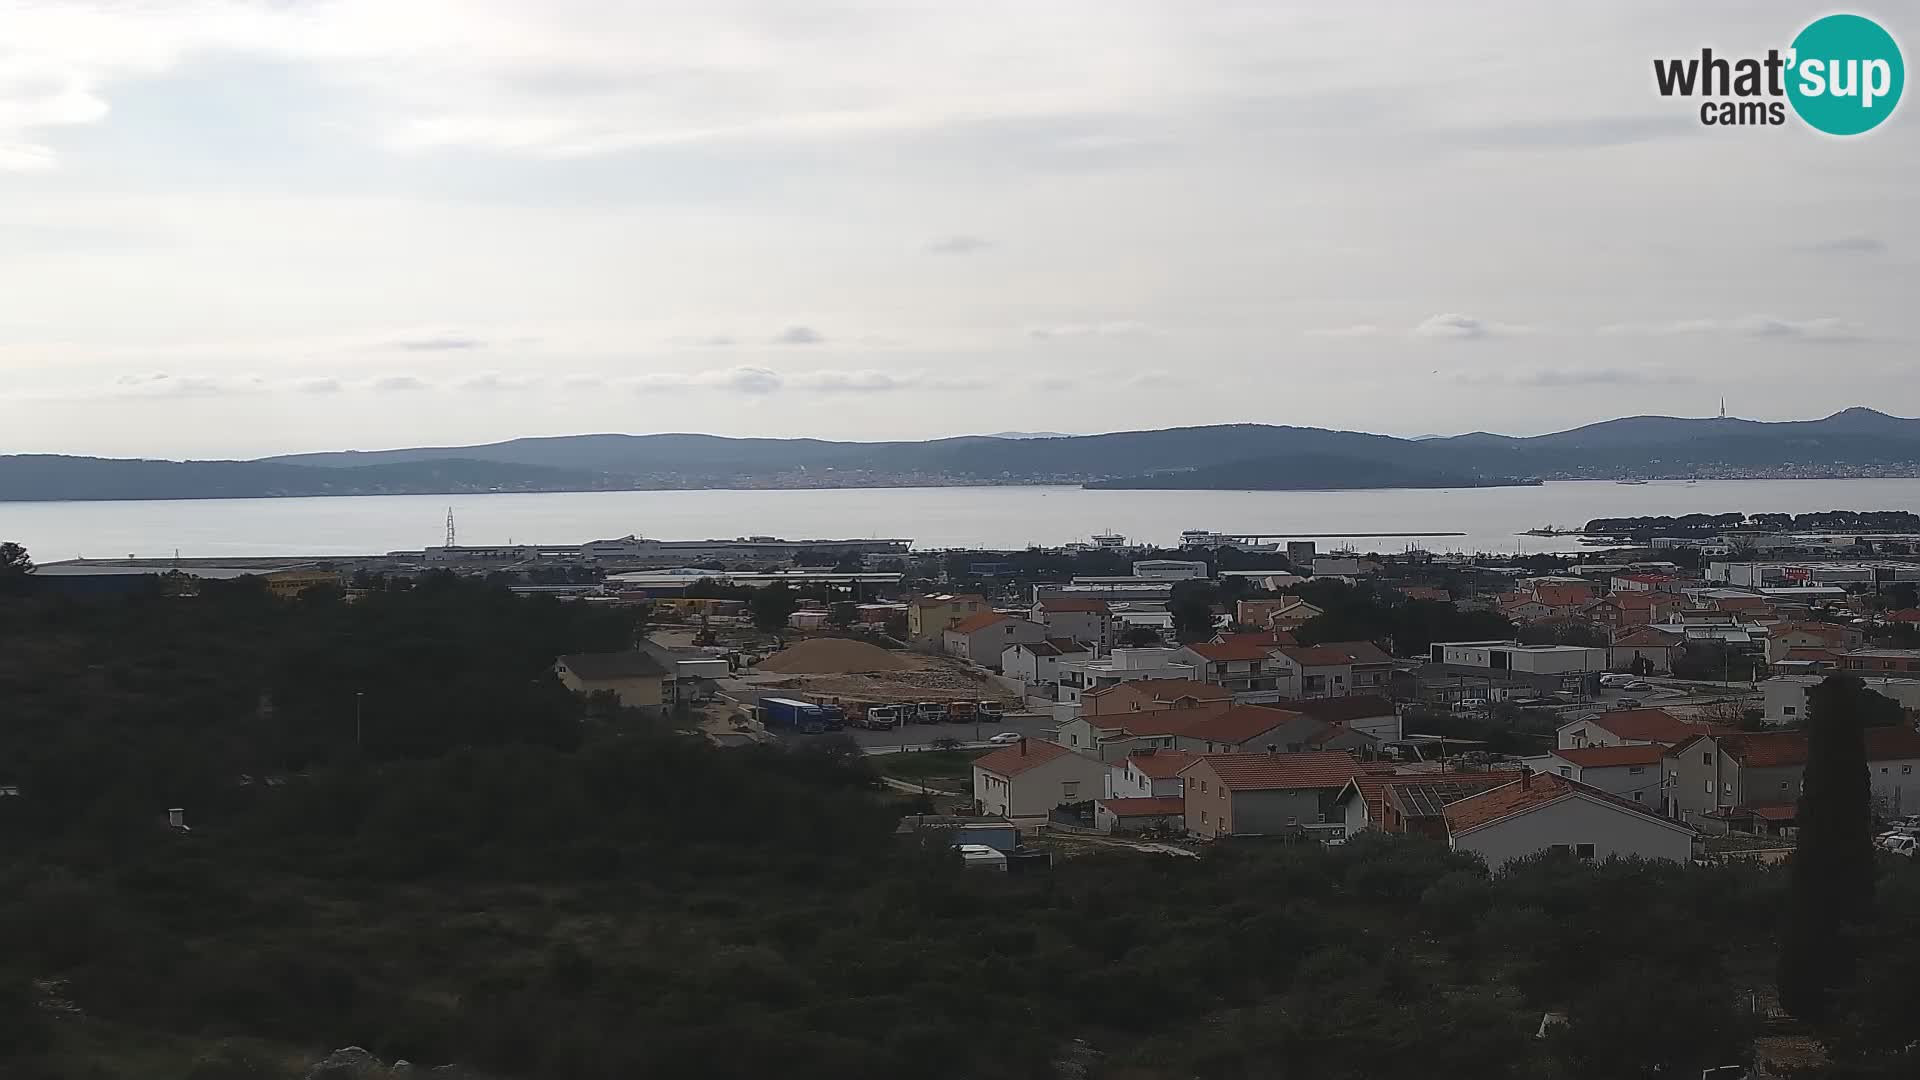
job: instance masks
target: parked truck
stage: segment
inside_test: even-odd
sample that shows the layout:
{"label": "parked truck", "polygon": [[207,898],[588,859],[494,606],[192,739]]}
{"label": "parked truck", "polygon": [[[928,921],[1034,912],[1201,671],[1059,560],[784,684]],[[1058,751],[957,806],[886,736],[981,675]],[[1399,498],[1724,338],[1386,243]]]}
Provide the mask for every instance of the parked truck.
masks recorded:
{"label": "parked truck", "polygon": [[822,705],[790,698],[766,696],[758,700],[758,712],[760,720],[769,731],[787,730],[805,734],[817,734],[841,729],[843,721],[842,710],[837,706]]}

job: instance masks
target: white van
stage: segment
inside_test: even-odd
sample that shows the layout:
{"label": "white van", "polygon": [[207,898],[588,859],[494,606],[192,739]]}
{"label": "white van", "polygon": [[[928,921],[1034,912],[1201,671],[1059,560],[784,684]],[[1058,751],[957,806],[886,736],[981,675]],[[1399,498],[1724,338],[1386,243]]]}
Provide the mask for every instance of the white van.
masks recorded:
{"label": "white van", "polygon": [[1602,687],[1613,688],[1621,688],[1638,681],[1638,677],[1630,674],[1604,674],[1599,678],[1599,683]]}

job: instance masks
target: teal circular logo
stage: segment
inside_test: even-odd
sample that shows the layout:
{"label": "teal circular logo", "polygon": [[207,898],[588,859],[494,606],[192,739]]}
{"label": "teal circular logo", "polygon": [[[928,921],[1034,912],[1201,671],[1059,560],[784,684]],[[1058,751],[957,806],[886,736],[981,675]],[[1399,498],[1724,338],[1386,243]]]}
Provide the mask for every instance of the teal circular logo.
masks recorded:
{"label": "teal circular logo", "polygon": [[1837,14],[1820,18],[1803,29],[1793,41],[1787,95],[1796,113],[1812,128],[1836,136],[1856,135],[1875,128],[1891,114],[1899,102],[1904,84],[1904,66],[1899,47],[1891,35],[1873,20],[1850,14]]}

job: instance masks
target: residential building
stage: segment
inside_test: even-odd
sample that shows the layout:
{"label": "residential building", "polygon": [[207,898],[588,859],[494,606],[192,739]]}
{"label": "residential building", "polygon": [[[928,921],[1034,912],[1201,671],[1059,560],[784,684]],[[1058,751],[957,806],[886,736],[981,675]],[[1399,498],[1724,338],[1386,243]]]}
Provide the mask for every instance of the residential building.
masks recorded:
{"label": "residential building", "polygon": [[977,594],[934,594],[913,597],[908,600],[908,634],[910,643],[925,647],[941,645],[945,629],[964,619],[992,609],[984,597]]}
{"label": "residential building", "polygon": [[1662,764],[1667,747],[1653,742],[1556,750],[1542,756],[1526,759],[1524,764],[1535,772],[1552,774],[1574,780],[1629,801],[1654,809],[1662,806],[1664,770]]}
{"label": "residential building", "polygon": [[1334,803],[1336,818],[1344,823],[1347,838],[1369,830],[1398,834],[1414,834],[1445,842],[1448,835],[1443,809],[1448,804],[1520,778],[1517,771],[1398,774],[1367,773],[1355,776],[1336,796]]}
{"label": "residential building", "polygon": [[346,583],[345,575],[338,571],[316,569],[290,568],[262,573],[258,576],[269,594],[282,599],[296,598],[307,589],[314,588],[343,589]]}
{"label": "residential building", "polygon": [[1642,572],[1616,575],[1610,581],[1610,590],[1616,594],[1627,592],[1671,592],[1681,587],[1683,583],[1682,579],[1673,575]]}
{"label": "residential building", "polygon": [[1199,719],[1176,734],[1175,747],[1193,754],[1259,753],[1272,750],[1290,753],[1302,753],[1318,749],[1311,740],[1329,729],[1329,725],[1297,712],[1258,705],[1238,705],[1225,711]]}
{"label": "residential building", "polygon": [[1559,775],[1524,773],[1518,780],[1450,803],[1443,809],[1453,850],[1478,854],[1489,867],[1497,870],[1513,860],[1546,851],[1563,852],[1585,861],[1635,857],[1688,863],[1693,855],[1694,830],[1641,806]]}
{"label": "residential building", "polygon": [[1183,787],[1180,771],[1195,760],[1197,755],[1181,751],[1147,749],[1134,752],[1110,764],[1106,791],[1107,797],[1138,798],[1182,795]]}
{"label": "residential building", "polygon": [[1351,694],[1343,697],[1306,699],[1288,704],[1290,708],[1329,725],[1343,726],[1383,742],[1398,742],[1403,736],[1401,716],[1395,704],[1387,698],[1373,694]]}
{"label": "residential building", "polygon": [[1342,641],[1310,646],[1281,647],[1279,656],[1291,673],[1291,681],[1300,699],[1337,697],[1353,693],[1383,693],[1390,685],[1393,672],[1393,658],[1370,641]]}
{"label": "residential building", "polygon": [[1219,686],[1231,692],[1238,702],[1276,701],[1291,695],[1281,682],[1290,677],[1285,664],[1276,657],[1280,647],[1250,642],[1197,642],[1184,646],[1175,653],[1174,661],[1192,667],[1200,681]]}
{"label": "residential building", "polygon": [[1207,579],[1211,573],[1206,561],[1195,560],[1153,559],[1136,561],[1131,564],[1132,576],[1144,580],[1169,581]]}
{"label": "residential building", "polygon": [[1095,822],[1100,831],[1112,834],[1136,833],[1150,831],[1178,832],[1183,829],[1184,799],[1178,796],[1103,799],[1096,803]]}
{"label": "residential building", "polygon": [[604,692],[613,692],[622,706],[656,708],[670,703],[671,673],[646,652],[636,650],[623,652],[571,654],[560,656],[552,668],[564,686],[577,693],[589,695]]}
{"label": "residential building", "polygon": [[1641,626],[1665,621],[1684,606],[1684,597],[1678,594],[1661,590],[1629,591],[1614,594],[1610,599],[1620,608],[1621,626]]}
{"label": "residential building", "polygon": [[1044,625],[1048,639],[1070,639],[1086,643],[1100,653],[1110,649],[1115,641],[1114,621],[1107,601],[1099,599],[1056,597],[1041,600],[1033,604],[1030,613],[1032,621]]}
{"label": "residential building", "polygon": [[1575,749],[1593,746],[1647,745],[1673,746],[1706,732],[1735,730],[1721,725],[1685,721],[1662,709],[1644,708],[1611,711],[1577,719],[1562,725],[1556,731],[1557,749]]}
{"label": "residential building", "polygon": [[1841,658],[1842,670],[1850,674],[1865,676],[1869,674],[1892,675],[1920,675],[1920,650],[1902,649],[1865,648],[1844,652]]}
{"label": "residential building", "polygon": [[973,791],[983,813],[1011,817],[1043,817],[1058,805],[1091,800],[1103,794],[1107,768],[1101,761],[1054,743],[1024,739],[976,759],[973,764]]}
{"label": "residential building", "polygon": [[1002,653],[999,668],[1006,676],[1020,680],[1027,687],[1049,687],[1059,682],[1058,665],[1061,659],[1083,657],[1090,654],[1089,647],[1071,639],[1061,638],[1032,643],[1020,642],[1006,647]]}
{"label": "residential building", "polygon": [[1156,680],[1195,680],[1196,668],[1177,659],[1183,650],[1175,648],[1114,648],[1107,657],[1095,660],[1062,661],[1058,666],[1062,701],[1078,705],[1085,693],[1129,682]]}
{"label": "residential building", "polygon": [[[1666,755],[1668,813],[1712,831],[1751,828],[1762,822],[1779,824],[1791,821],[1800,794],[1808,744],[1804,730],[1704,735],[1669,748]],[[1871,791],[1880,811],[1889,817],[1920,810],[1920,777],[1913,771],[1920,762],[1920,733],[1908,726],[1868,728],[1865,738]]]}
{"label": "residential building", "polygon": [[998,670],[1007,647],[1017,644],[1038,644],[1046,639],[1046,627],[1028,620],[991,611],[985,611],[963,619],[946,629],[943,634],[943,649],[947,655],[992,670]]}
{"label": "residential building", "polygon": [[1223,712],[1232,705],[1232,694],[1221,687],[1185,679],[1152,679],[1116,684],[1083,693],[1081,697],[1082,716],[1097,717],[1172,709],[1206,708],[1214,712]]}
{"label": "residential building", "polygon": [[1350,755],[1338,752],[1293,754],[1244,754],[1203,756],[1182,770],[1185,830],[1196,836],[1257,835],[1281,833],[1329,822],[1338,792],[1361,771]]}
{"label": "residential building", "polygon": [[1451,603],[1453,598],[1447,589],[1432,586],[1406,585],[1398,588],[1399,592],[1404,599],[1410,601],[1425,601],[1445,603]]}
{"label": "residential building", "polygon": [[1552,675],[1581,675],[1606,671],[1609,661],[1608,649],[1565,645],[1524,645],[1515,641],[1479,641],[1475,642],[1436,642],[1430,645],[1432,662],[1445,665]]}
{"label": "residential building", "polygon": [[1674,661],[1685,647],[1684,638],[1666,633],[1648,626],[1639,626],[1616,636],[1608,647],[1608,666],[1609,670],[1639,674],[1671,674]]}
{"label": "residential building", "polygon": [[1217,714],[1219,710],[1207,707],[1156,710],[1100,716],[1075,715],[1061,723],[1056,730],[1055,741],[1075,751],[1091,755],[1107,763],[1121,761],[1130,755],[1150,750],[1156,751],[1176,749],[1181,735],[1200,720]]}
{"label": "residential building", "polygon": [[[1768,679],[1760,684],[1763,695],[1764,722],[1770,726],[1799,726],[1808,718],[1808,692],[1823,681],[1828,675],[1817,673],[1779,675]],[[1866,688],[1897,703],[1910,713],[1920,711],[1920,678],[1867,677],[1861,680]]]}

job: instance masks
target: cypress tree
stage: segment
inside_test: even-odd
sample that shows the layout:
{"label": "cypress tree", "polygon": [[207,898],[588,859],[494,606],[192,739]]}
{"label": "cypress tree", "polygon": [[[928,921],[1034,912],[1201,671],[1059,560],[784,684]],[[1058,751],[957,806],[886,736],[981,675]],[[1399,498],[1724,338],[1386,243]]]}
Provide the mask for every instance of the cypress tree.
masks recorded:
{"label": "cypress tree", "polygon": [[1874,885],[1870,783],[1863,730],[1876,696],[1854,677],[1833,675],[1809,692],[1808,751],[1797,815],[1798,845],[1792,861],[1789,904],[1778,970],[1780,1003],[1793,1015],[1816,1023],[1826,1017],[1833,992],[1852,981],[1855,940],[1850,931],[1871,919]]}

